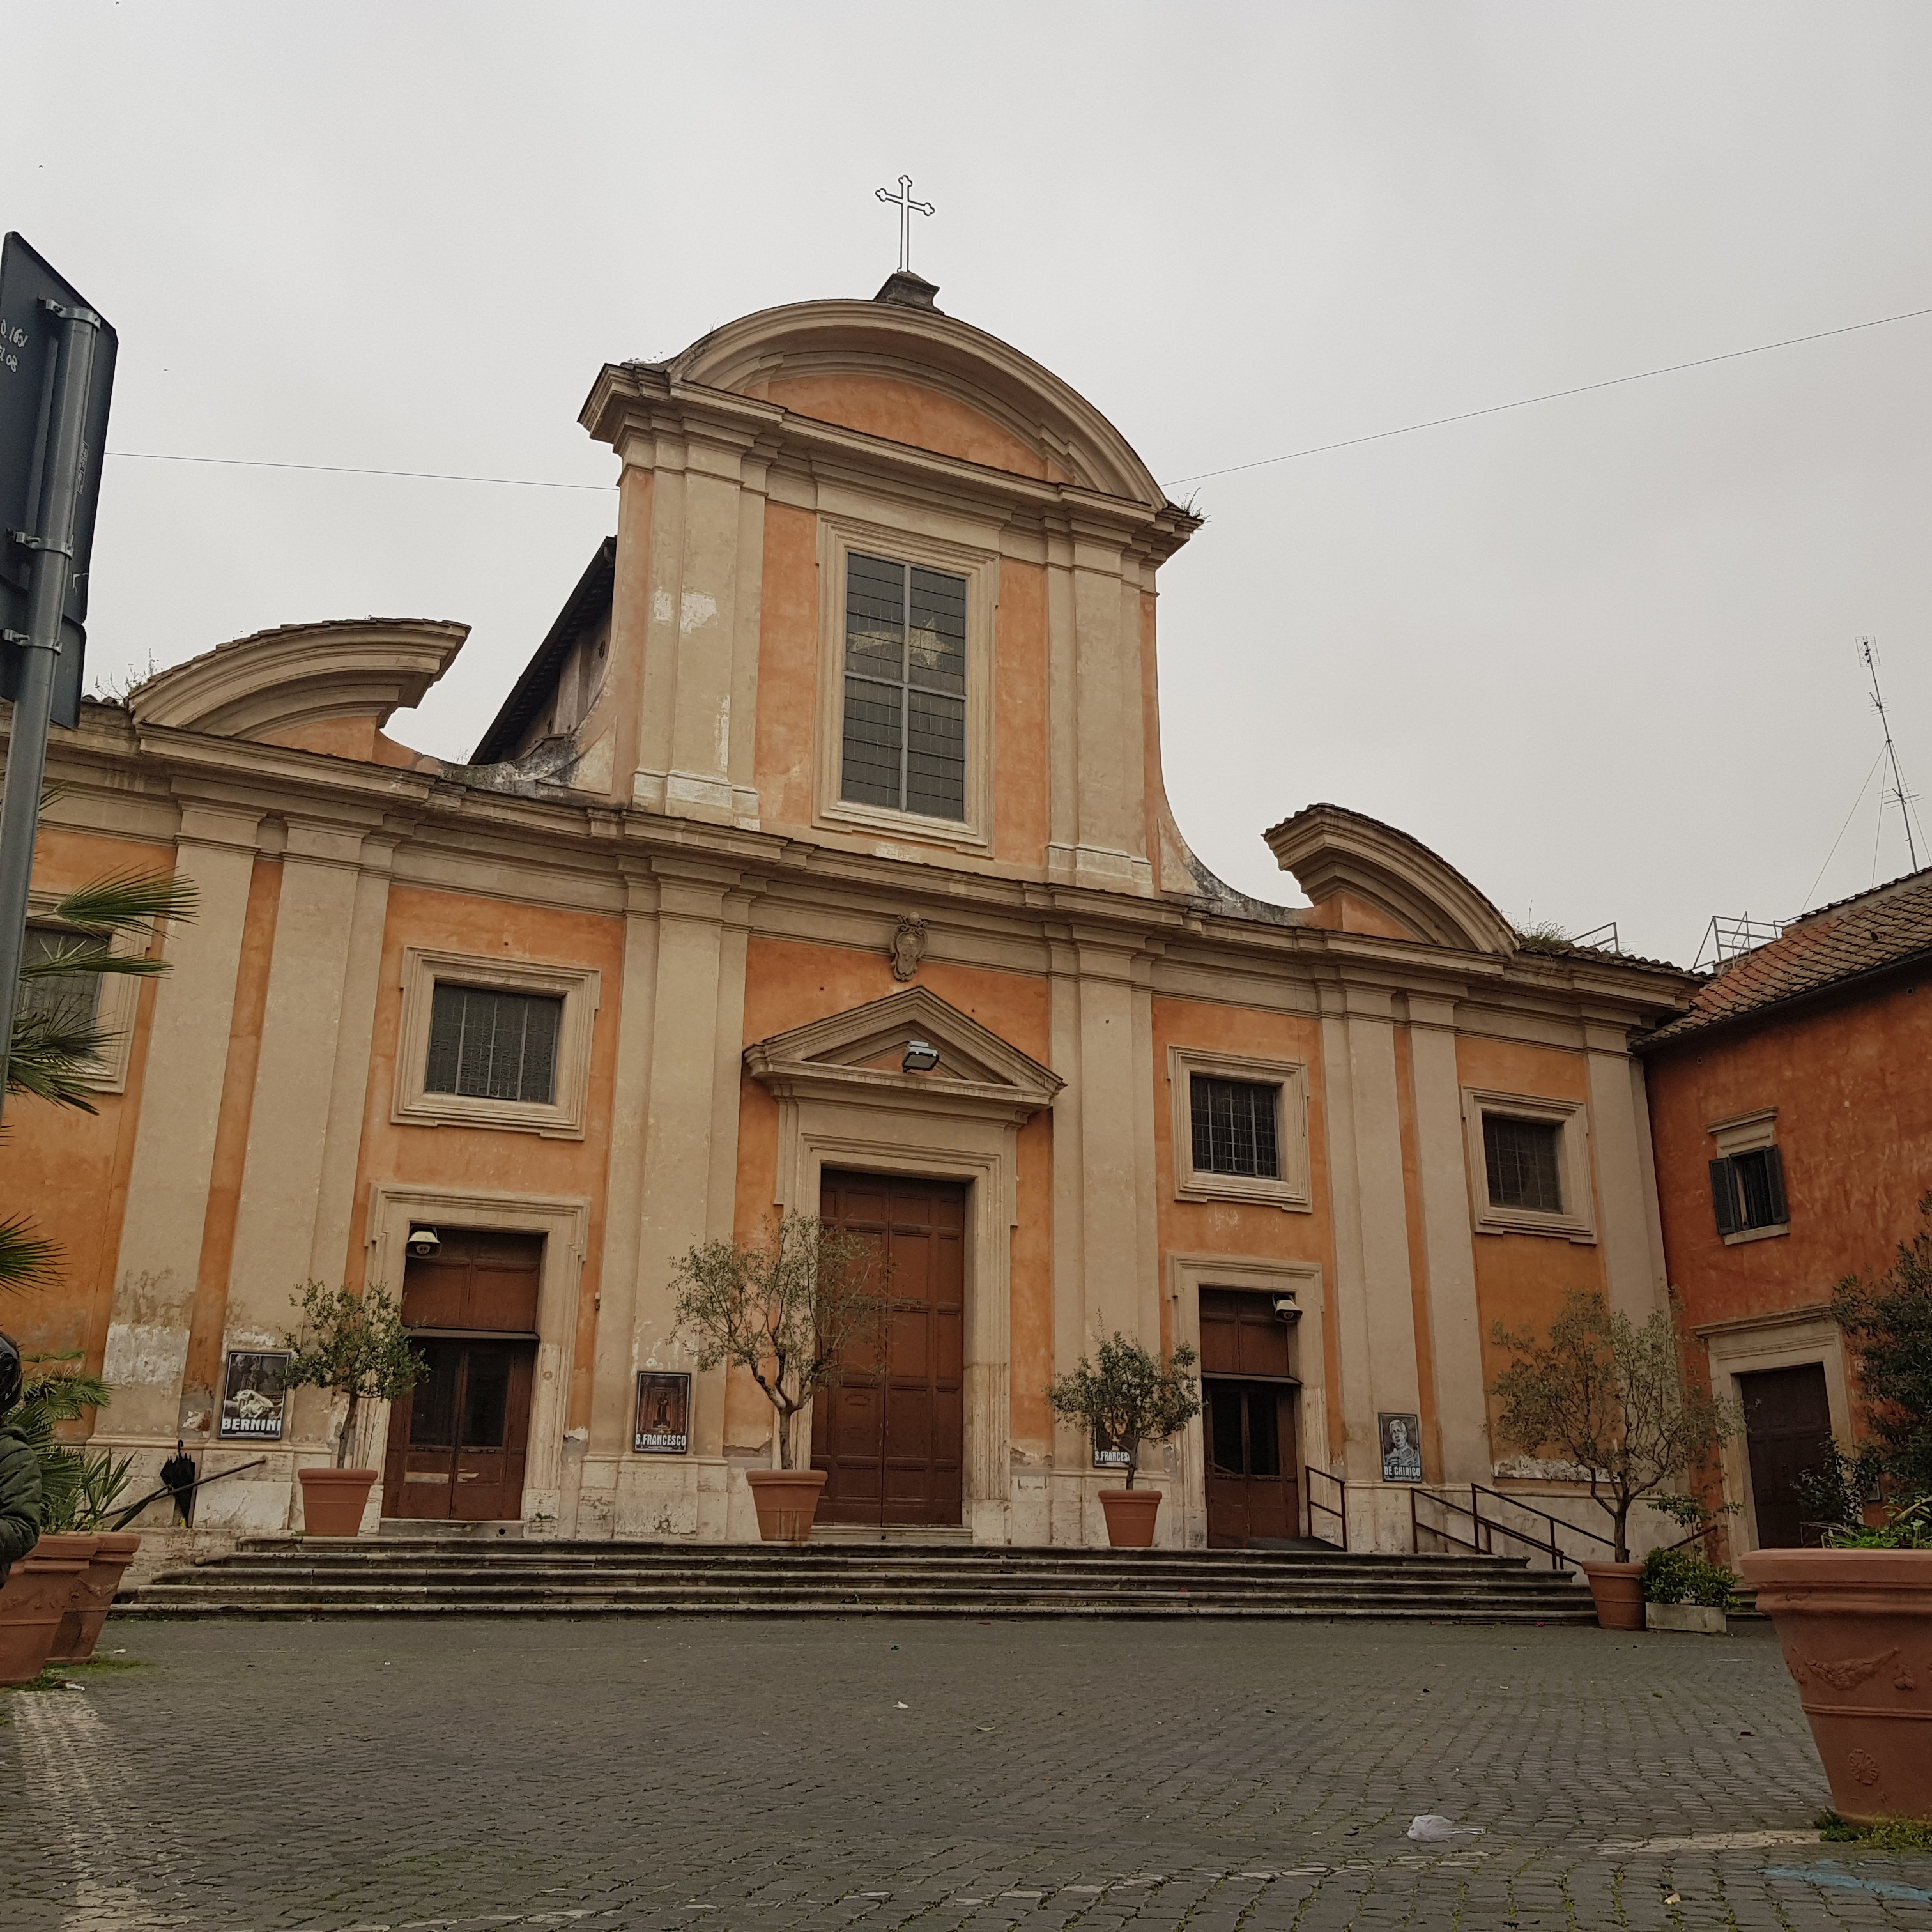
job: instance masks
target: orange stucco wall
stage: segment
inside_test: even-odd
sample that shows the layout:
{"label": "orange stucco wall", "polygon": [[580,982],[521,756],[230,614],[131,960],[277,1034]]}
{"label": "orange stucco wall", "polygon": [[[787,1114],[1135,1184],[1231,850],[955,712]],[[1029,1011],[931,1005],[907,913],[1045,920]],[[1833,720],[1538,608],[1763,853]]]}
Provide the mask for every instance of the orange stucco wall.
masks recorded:
{"label": "orange stucco wall", "polygon": [[994,845],[998,858],[1035,866],[1042,863],[1048,836],[1048,678],[1045,570],[1006,559],[1000,565],[994,677],[995,762]]}
{"label": "orange stucco wall", "polygon": [[[152,982],[144,985],[137,1002],[125,1090],[92,1094],[93,1114],[23,1096],[10,1097],[6,1107],[7,1140],[0,1153],[6,1176],[5,1213],[30,1216],[37,1234],[57,1240],[63,1251],[62,1282],[57,1288],[10,1299],[0,1319],[28,1353],[84,1351],[91,1370],[100,1368],[111,1310],[114,1271],[140,1108],[146,1039],[154,997]],[[172,848],[48,827],[38,838],[32,884],[34,891],[64,893],[111,873],[124,871],[172,872]]]}
{"label": "orange stucco wall", "polygon": [[[1335,1300],[1335,1270],[1318,1022],[1311,1016],[1262,1012],[1202,1001],[1156,998],[1152,1003],[1154,1113],[1159,1200],[1158,1237],[1162,1254],[1222,1254],[1232,1258],[1296,1263],[1320,1268],[1324,1288],[1323,1364],[1303,1366],[1304,1381],[1321,1380],[1330,1391],[1340,1390],[1339,1314]],[[1274,1204],[1176,1201],[1173,1114],[1166,1058],[1170,1046],[1299,1063],[1307,1066],[1312,1211],[1286,1210]],[[1340,1449],[1342,1418],[1339,1401],[1329,1404],[1332,1452]]]}
{"label": "orange stucco wall", "polygon": [[[1606,1278],[1600,1247],[1542,1234],[1480,1232],[1472,1236],[1485,1385],[1490,1384],[1513,1358],[1492,1341],[1494,1324],[1512,1330],[1526,1327],[1544,1334],[1570,1288],[1604,1291]],[[1587,1098],[1588,1072],[1582,1055],[1556,1048],[1464,1036],[1457,1041],[1458,1075],[1464,1085],[1551,1100],[1582,1101]],[[1592,1142],[1592,1187],[1597,1186]]]}
{"label": "orange stucco wall", "polygon": [[[1846,1272],[1883,1270],[1898,1241],[1916,1228],[1916,1202],[1932,1180],[1932,969],[1923,969],[1864,994],[1687,1040],[1647,1058],[1646,1070],[1667,1266],[1690,1325],[1818,1304]],[[1707,1165],[1718,1154],[1708,1125],[1775,1106],[1791,1232],[1727,1246],[1716,1231]]]}
{"label": "orange stucco wall", "polygon": [[807,827],[812,821],[814,766],[820,598],[816,516],[808,511],[773,502],[766,512],[758,671],[759,688],[754,765],[762,822],[775,826]]}
{"label": "orange stucco wall", "polygon": [[921,385],[896,377],[848,374],[781,377],[767,386],[766,399],[801,416],[842,425],[921,448],[1043,481],[1071,481],[1065,472],[1031,448],[1004,426],[966,404]]}
{"label": "orange stucco wall", "polygon": [[[344,1279],[358,1281],[371,1183],[590,1198],[592,1207],[581,1282],[577,1376],[571,1394],[571,1426],[586,1420],[592,1364],[592,1315],[601,1256],[624,941],[622,920],[401,885],[392,887],[388,905],[353,1215]],[[402,950],[411,944],[487,957],[594,968],[600,973],[599,1006],[593,1028],[584,1140],[444,1123],[430,1127],[391,1120],[402,1010]]]}

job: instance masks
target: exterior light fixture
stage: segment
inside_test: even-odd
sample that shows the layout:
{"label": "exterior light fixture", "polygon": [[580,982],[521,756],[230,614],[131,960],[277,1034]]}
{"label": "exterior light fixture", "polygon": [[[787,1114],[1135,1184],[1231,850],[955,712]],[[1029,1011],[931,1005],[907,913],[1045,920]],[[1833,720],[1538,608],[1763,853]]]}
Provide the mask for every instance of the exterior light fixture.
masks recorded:
{"label": "exterior light fixture", "polygon": [[1274,1304],[1274,1312],[1278,1318],[1289,1321],[1298,1320],[1300,1312],[1296,1298],[1292,1294],[1276,1296]]}
{"label": "exterior light fixture", "polygon": [[902,1070],[909,1072],[922,1072],[930,1071],[938,1065],[940,1055],[937,1048],[922,1040],[914,1040],[908,1042],[902,1061]]}

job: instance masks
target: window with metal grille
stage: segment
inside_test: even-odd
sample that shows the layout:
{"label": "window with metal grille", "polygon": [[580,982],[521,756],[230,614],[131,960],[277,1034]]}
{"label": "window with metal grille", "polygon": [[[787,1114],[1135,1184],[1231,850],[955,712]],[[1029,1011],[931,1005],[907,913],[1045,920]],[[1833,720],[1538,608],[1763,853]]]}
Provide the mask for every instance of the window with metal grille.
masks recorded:
{"label": "window with metal grille", "polygon": [[952,820],[965,818],[966,579],[921,567],[854,553],[848,556],[842,798]]}
{"label": "window with metal grille", "polygon": [[1196,1074],[1190,1076],[1192,1159],[1196,1172],[1280,1179],[1277,1128],[1279,1088],[1274,1084],[1216,1078]]}
{"label": "window with metal grille", "polygon": [[[98,972],[34,976],[21,980],[17,998],[17,1012],[65,1027],[86,1026],[94,1022],[98,1010],[102,977]],[[92,933],[56,927],[28,927],[24,933],[22,965],[36,964],[79,951],[97,951],[103,942]]]}
{"label": "window with metal grille", "polygon": [[424,1091],[507,1101],[550,1104],[554,1102],[556,1051],[564,1003],[562,998],[438,982],[434,991]]}
{"label": "window with metal grille", "polygon": [[1779,1149],[1774,1145],[1749,1150],[1709,1163],[1714,1212],[1719,1233],[1726,1235],[1759,1228],[1784,1226],[1790,1220]]}
{"label": "window with metal grille", "polygon": [[1492,1206],[1556,1214],[1564,1211],[1560,1172],[1560,1126],[1556,1124],[1485,1113],[1483,1124],[1488,1195]]}

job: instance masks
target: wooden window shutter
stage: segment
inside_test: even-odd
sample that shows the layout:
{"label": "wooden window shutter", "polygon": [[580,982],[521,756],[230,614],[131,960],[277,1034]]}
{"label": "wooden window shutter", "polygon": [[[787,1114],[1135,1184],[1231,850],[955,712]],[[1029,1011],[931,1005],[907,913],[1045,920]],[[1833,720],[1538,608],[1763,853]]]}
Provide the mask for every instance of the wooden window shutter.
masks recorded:
{"label": "wooden window shutter", "polygon": [[1790,1220],[1783,1173],[1780,1149],[1774,1144],[1764,1149],[1764,1176],[1770,1199],[1772,1225],[1784,1224]]}
{"label": "wooden window shutter", "polygon": [[1730,1159],[1721,1158],[1709,1162],[1709,1172],[1717,1228],[1720,1235],[1728,1235],[1739,1232],[1741,1223],[1737,1188]]}

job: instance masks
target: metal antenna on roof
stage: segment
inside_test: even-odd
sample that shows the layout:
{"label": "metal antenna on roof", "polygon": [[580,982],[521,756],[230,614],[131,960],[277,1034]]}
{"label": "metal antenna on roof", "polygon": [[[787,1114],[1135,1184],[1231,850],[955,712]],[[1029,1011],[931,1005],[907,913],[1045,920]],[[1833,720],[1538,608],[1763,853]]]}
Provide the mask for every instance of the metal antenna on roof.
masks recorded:
{"label": "metal antenna on roof", "polygon": [[1887,796],[1898,805],[1906,838],[1911,871],[1917,872],[1919,866],[1913,832],[1911,805],[1919,796],[1904,786],[1880,688],[1873,639],[1868,638],[1860,639],[1860,650],[1872,685],[1872,701],[1880,719],[1883,737],[1884,754],[1888,761],[1892,783]]}

